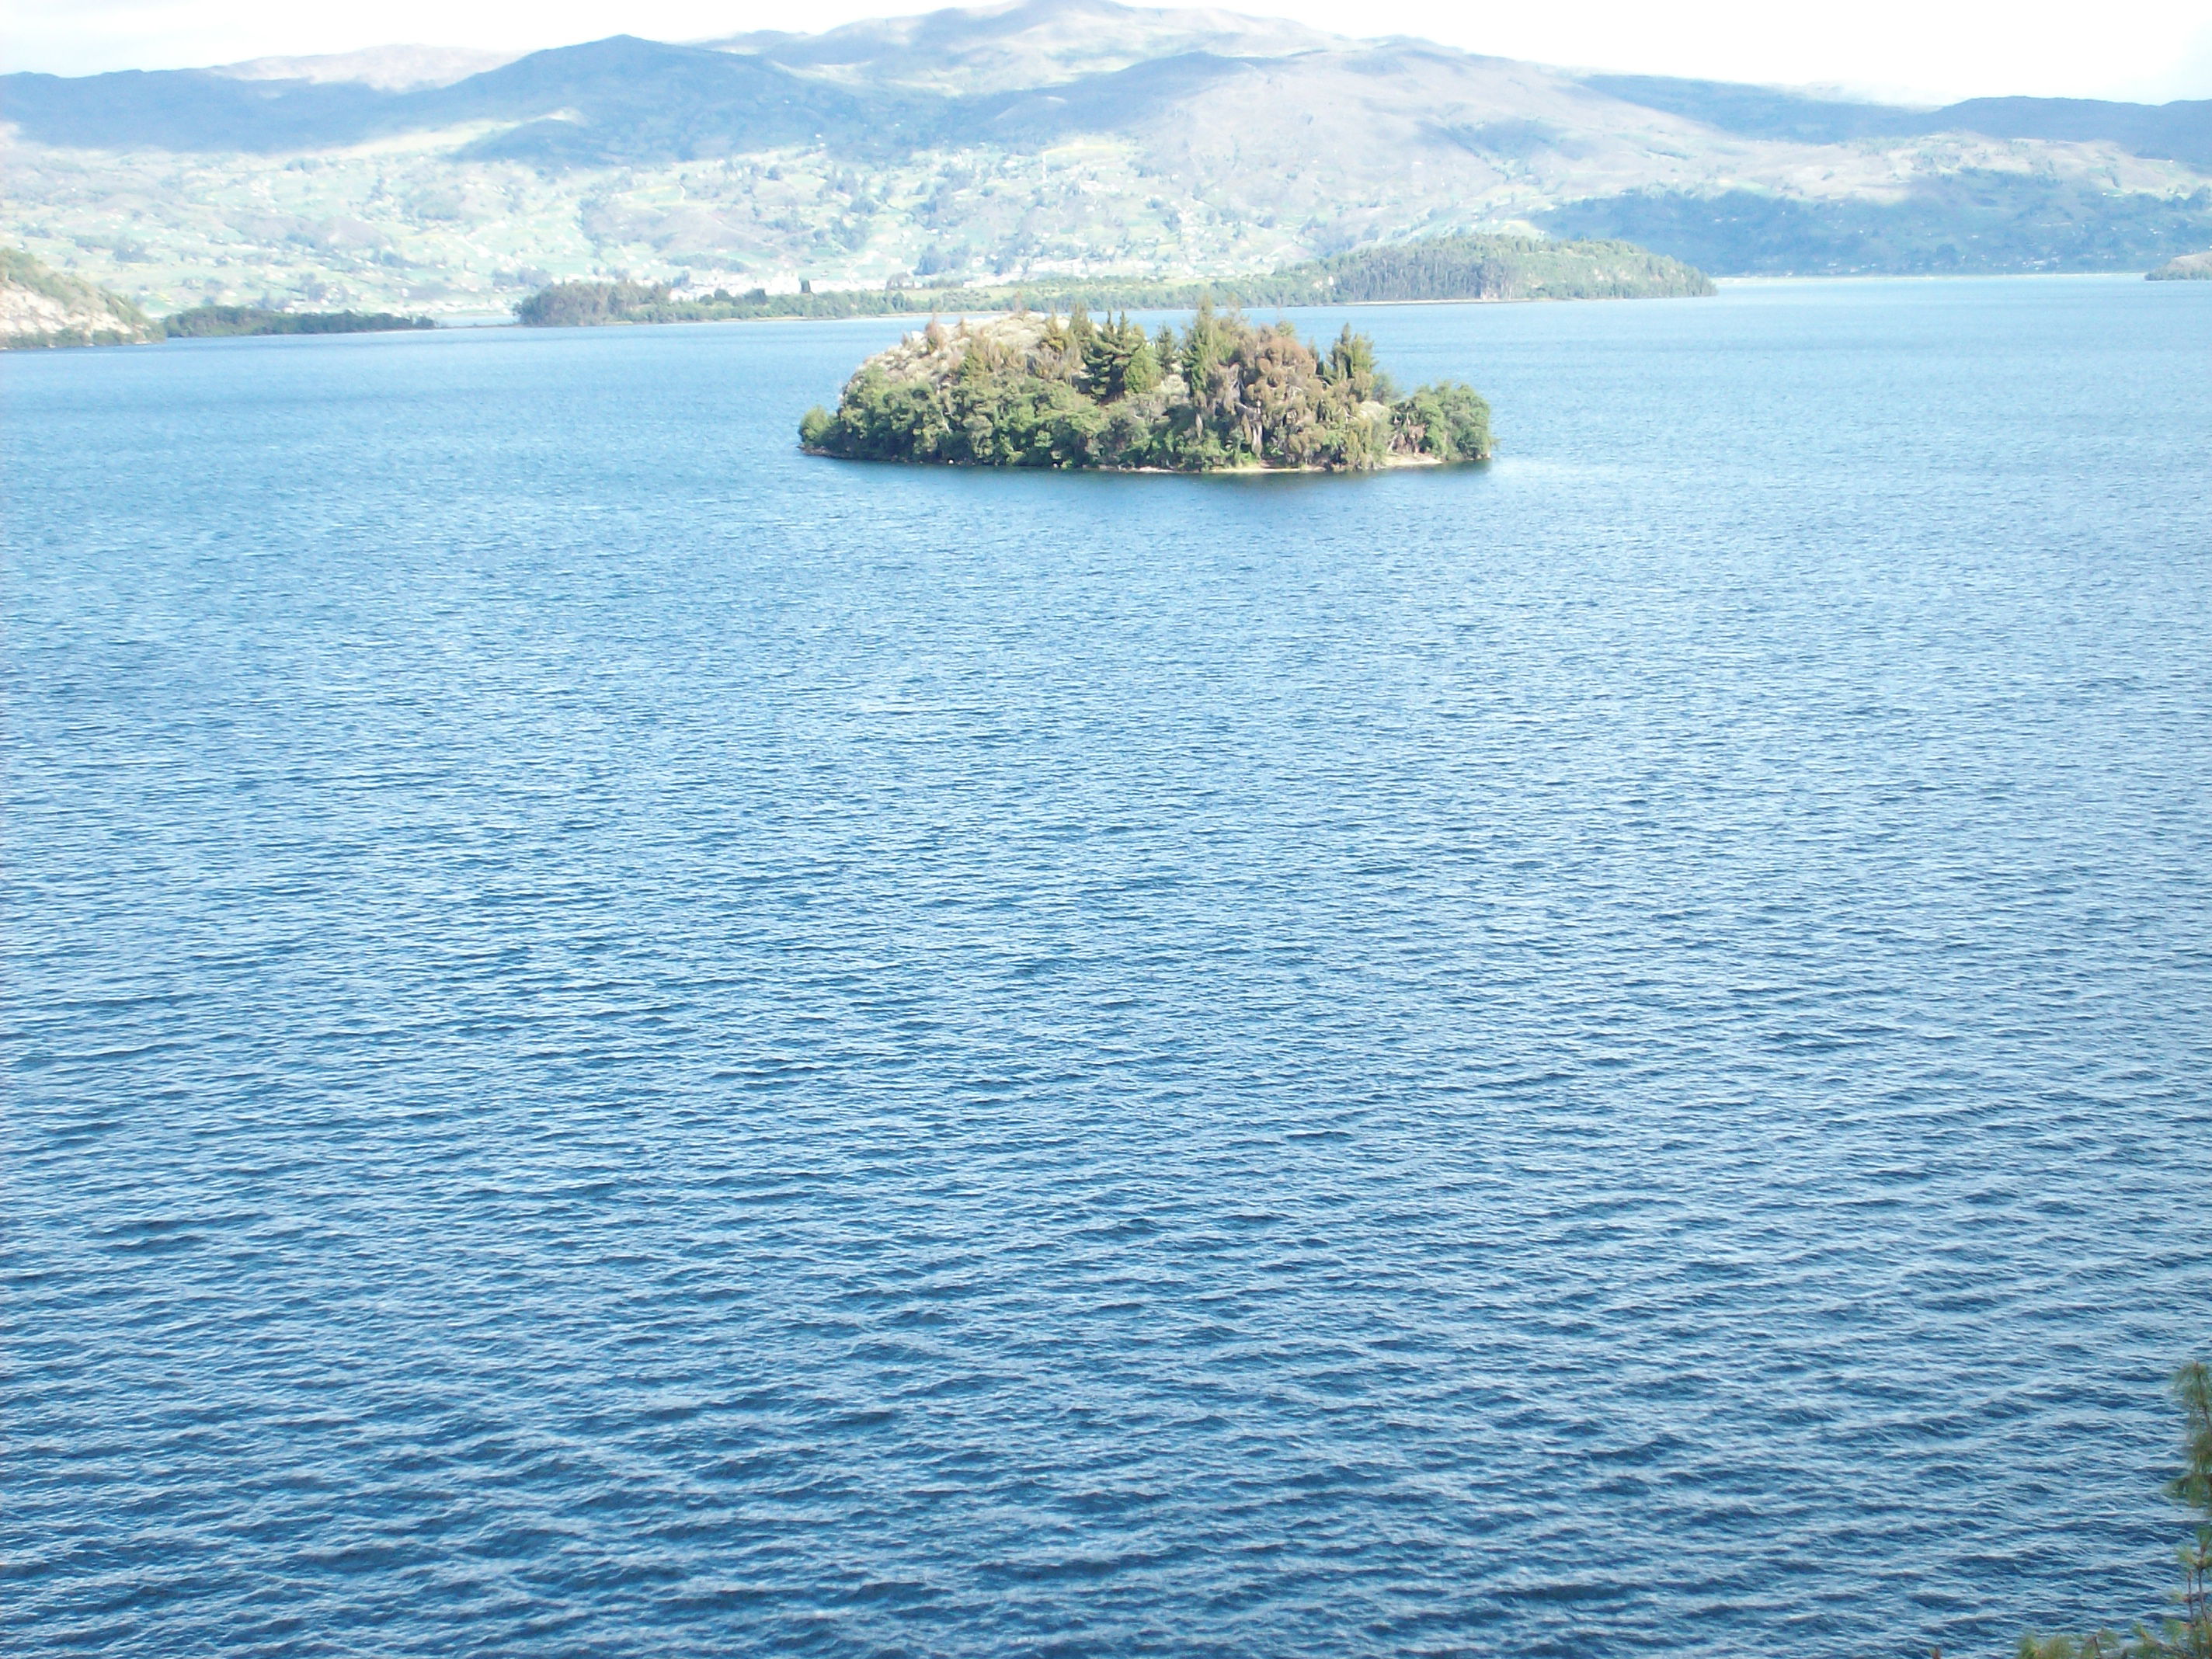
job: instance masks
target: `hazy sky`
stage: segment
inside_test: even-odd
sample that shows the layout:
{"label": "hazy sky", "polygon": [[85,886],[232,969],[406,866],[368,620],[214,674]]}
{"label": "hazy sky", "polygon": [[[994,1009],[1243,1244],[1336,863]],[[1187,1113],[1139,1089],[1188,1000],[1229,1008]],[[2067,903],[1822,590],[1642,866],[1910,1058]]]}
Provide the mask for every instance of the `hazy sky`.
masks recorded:
{"label": "hazy sky", "polygon": [[[1474,7],[1438,0],[1266,0],[1231,9],[1289,16],[1344,33],[1411,33],[1482,52],[1570,66],[1793,84],[1822,84],[1940,99],[2011,93],[2144,100],[2212,97],[2212,0],[2108,0],[2094,7],[2054,0],[1851,0],[1846,4],[1790,3],[1789,0],[1573,0],[1575,3]],[[817,29],[854,18],[931,9],[908,0],[819,0],[804,8],[759,0],[390,0],[352,7],[303,6],[298,0],[0,0],[0,54],[8,67],[76,75],[105,70],[212,64],[258,56],[337,52],[400,41],[532,49],[624,32],[678,41],[764,27]]]}

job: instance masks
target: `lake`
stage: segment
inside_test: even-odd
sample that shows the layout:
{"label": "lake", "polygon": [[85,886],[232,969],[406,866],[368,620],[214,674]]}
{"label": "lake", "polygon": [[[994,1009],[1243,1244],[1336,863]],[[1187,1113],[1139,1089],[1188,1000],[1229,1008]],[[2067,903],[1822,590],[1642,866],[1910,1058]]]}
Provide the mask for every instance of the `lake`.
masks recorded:
{"label": "lake", "polygon": [[24,1653],[717,1655],[2008,1654],[2021,1629],[2152,1616],[2173,1574],[2172,1368],[2212,1341],[2212,285],[2089,278],[1742,284],[1710,301],[1357,310],[1401,382],[1458,375],[1491,397],[1502,451],[1491,466],[1354,477],[1070,477],[848,465],[798,454],[793,429],[897,324],[790,324],[243,340],[7,357],[6,1158],[4,1633]]}

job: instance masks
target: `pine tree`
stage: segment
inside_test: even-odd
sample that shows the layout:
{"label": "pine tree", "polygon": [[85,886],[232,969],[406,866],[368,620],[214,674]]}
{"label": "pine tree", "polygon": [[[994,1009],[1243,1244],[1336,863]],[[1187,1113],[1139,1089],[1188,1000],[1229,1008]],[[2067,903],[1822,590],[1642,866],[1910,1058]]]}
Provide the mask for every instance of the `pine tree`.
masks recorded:
{"label": "pine tree", "polygon": [[2181,1586],[2170,1594],[2182,1616],[2164,1620],[2156,1632],[2138,1623],[2128,1638],[2106,1629],[2085,1637],[2022,1638],[2019,1659],[2212,1659],[2212,1368],[2200,1361],[2184,1365],[2173,1378],[2172,1392],[2182,1407],[2186,1422],[2183,1470],[2164,1489],[2170,1498],[2200,1515],[2192,1539],[2180,1545],[2177,1552],[2183,1575]]}

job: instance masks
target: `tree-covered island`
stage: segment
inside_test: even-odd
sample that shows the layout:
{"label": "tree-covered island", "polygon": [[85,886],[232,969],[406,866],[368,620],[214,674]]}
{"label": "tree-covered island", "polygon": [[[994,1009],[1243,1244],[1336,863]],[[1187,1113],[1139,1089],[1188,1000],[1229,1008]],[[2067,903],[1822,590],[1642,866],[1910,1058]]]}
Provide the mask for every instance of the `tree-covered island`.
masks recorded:
{"label": "tree-covered island", "polygon": [[1096,323],[1079,307],[1066,317],[1018,313],[947,327],[939,320],[866,362],[846,385],[836,411],[811,409],[799,424],[801,445],[811,453],[850,459],[1005,466],[1198,471],[1235,470],[1354,471],[1488,459],[1492,447],[1487,404],[1468,386],[1441,381],[1400,397],[1374,362],[1371,342],[1347,328],[1324,350],[1303,343],[1287,321],[1263,327],[1202,302],[1187,328],[1148,333],[1125,316]]}

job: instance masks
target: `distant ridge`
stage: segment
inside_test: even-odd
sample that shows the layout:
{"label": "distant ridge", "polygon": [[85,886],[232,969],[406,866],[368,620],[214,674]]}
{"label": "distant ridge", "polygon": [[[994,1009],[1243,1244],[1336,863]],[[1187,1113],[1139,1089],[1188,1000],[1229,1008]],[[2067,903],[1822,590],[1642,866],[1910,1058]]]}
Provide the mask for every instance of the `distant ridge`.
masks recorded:
{"label": "distant ridge", "polygon": [[1628,240],[1716,273],[2144,270],[2212,242],[2212,105],[1996,98],[1922,110],[1705,81],[1574,74],[1408,40],[1357,40],[1214,10],[1134,9],[1107,0],[1025,1],[684,46],[623,35],[482,65],[417,47],[159,73],[0,76],[0,109],[13,128],[1,228],[48,260],[164,311],[208,302],[294,310],[497,311],[562,278],[739,292],[1054,282],[1212,282],[1443,234]]}
{"label": "distant ridge", "polygon": [[1871,138],[1969,132],[1996,138],[2075,143],[2112,143],[2136,155],[2212,168],[2212,100],[2179,101],[2157,106],[2100,100],[2021,97],[1978,98],[1930,110],[1820,99],[1784,89],[1662,77],[1591,75],[1584,83],[1631,102],[1686,117],[1717,130],[1756,137],[1829,144]]}
{"label": "distant ridge", "polygon": [[[711,44],[672,45],[626,35],[521,55],[401,46],[321,58],[261,59],[212,69],[114,72],[73,79],[24,71],[0,76],[0,109],[27,140],[68,147],[262,153],[344,145],[398,132],[434,131],[471,120],[558,120],[596,132],[586,149],[631,160],[723,154],[797,135],[845,147],[968,141],[1029,111],[1051,113],[1025,125],[1052,132],[1109,130],[1141,114],[1145,102],[1195,94],[1216,80],[1269,60],[1351,48],[1384,70],[1407,50],[1468,58],[1417,43],[1346,42],[1296,26],[1200,11],[1144,13],[1103,0],[1031,0],[1005,13],[944,12],[852,25],[818,36],[757,34]],[[1669,77],[1589,75],[1577,83],[1602,96],[1741,137],[1815,144],[1964,132],[1998,139],[2118,145],[2137,155],[2212,168],[2212,99],[2154,106],[2099,100],[2019,97],[1979,98],[1931,110],[1818,98],[1789,89]],[[987,22],[1048,19],[1065,37],[1072,16],[1109,24],[1120,16],[1171,19],[1181,26],[1131,32],[1170,48],[1148,56],[1122,40],[1103,50],[1012,42]],[[543,160],[570,161],[572,146]]]}
{"label": "distant ridge", "polygon": [[620,36],[527,55],[450,83],[389,93],[361,80],[248,80],[216,70],[131,71],[74,80],[26,73],[0,77],[0,105],[24,138],[59,147],[106,149],[152,148],[175,153],[289,154],[337,149],[379,138],[495,121],[507,130],[463,153],[568,167],[693,158],[829,139],[847,149],[873,150],[896,140],[903,105],[861,99],[837,86],[804,79],[760,58]]}
{"label": "distant ridge", "polygon": [[316,83],[358,83],[380,91],[395,92],[447,86],[524,57],[524,52],[402,45],[324,56],[264,58],[218,67],[208,72],[242,81],[298,81]]}
{"label": "distant ridge", "polygon": [[1168,58],[1202,53],[1212,58],[1268,58],[1341,48],[1346,40],[1295,22],[1202,8],[1146,9],[1102,0],[1018,0],[1018,3],[862,21],[811,35],[764,32],[698,43],[726,51],[752,52],[793,70],[872,86],[895,86],[963,96],[1042,88]]}

